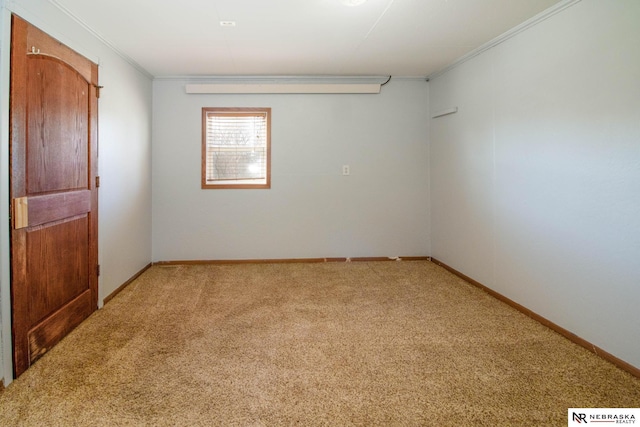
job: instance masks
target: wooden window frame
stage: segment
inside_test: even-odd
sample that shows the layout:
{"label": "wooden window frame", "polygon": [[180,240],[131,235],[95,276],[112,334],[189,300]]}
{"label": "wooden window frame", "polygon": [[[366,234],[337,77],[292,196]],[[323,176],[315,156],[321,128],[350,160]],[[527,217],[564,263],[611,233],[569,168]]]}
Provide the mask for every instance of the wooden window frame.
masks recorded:
{"label": "wooden window frame", "polygon": [[[265,107],[249,107],[245,108],[237,107],[202,107],[202,140],[201,163],[201,189],[270,189],[271,185],[271,108]],[[251,113],[263,113],[266,117],[266,170],[265,183],[242,183],[241,180],[222,184],[214,184],[207,180],[207,116],[211,113],[229,116]]]}

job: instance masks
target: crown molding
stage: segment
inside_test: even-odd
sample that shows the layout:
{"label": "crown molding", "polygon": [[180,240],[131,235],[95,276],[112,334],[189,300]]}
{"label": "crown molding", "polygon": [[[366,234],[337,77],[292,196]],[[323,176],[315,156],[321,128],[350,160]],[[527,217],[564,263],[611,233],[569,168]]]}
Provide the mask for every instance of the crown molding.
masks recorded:
{"label": "crown molding", "polygon": [[128,63],[138,71],[149,79],[153,80],[154,76],[110,41],[92,28],[91,26],[74,14],[68,9],[56,0],[47,0],[54,6],[70,18],[102,43]]}
{"label": "crown molding", "polygon": [[448,66],[427,76],[427,81],[437,77],[453,69],[475,57],[514,37],[520,33],[536,25],[570,7],[582,0],[564,0],[541,12],[528,20],[486,43],[474,50],[456,60]]}

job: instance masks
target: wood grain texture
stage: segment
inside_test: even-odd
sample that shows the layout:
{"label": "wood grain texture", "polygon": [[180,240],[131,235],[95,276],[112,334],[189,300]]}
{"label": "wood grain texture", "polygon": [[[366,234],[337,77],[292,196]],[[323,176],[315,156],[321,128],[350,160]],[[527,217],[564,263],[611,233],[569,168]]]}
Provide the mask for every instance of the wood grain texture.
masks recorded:
{"label": "wood grain texture", "polygon": [[28,337],[27,334],[31,326],[29,320],[29,299],[27,283],[27,261],[25,256],[13,256],[14,252],[22,254],[26,252],[27,246],[26,240],[27,232],[25,228],[17,230],[12,230],[11,235],[11,249],[12,253],[11,266],[12,325],[14,374],[17,377],[29,367]]}
{"label": "wood grain texture", "polygon": [[12,205],[13,213],[13,227],[16,229],[27,227],[29,225],[28,204],[29,201],[27,197],[21,197],[13,199]]}
{"label": "wood grain texture", "polygon": [[[24,142],[27,126],[27,98],[26,91],[27,81],[25,77],[27,73],[26,56],[27,24],[17,16],[12,16],[11,66],[10,107],[10,172],[11,176],[10,195],[12,199],[26,196],[26,146]],[[27,265],[25,256],[15,256],[26,252],[26,229],[10,229],[11,239],[11,274],[12,324],[14,375],[18,376],[28,368],[29,364],[28,340],[27,333],[29,329],[28,293],[25,285],[27,276]]]}
{"label": "wood grain texture", "polygon": [[92,206],[91,199],[91,191],[87,190],[78,190],[69,192],[49,194],[29,197],[29,226],[35,226],[54,221],[60,218],[67,218],[86,214],[90,211]]}
{"label": "wood grain texture", "polygon": [[26,22],[14,15],[12,17],[11,66],[10,89],[11,93],[9,114],[10,118],[10,162],[11,174],[10,197],[14,198],[26,196],[26,170],[24,166],[26,157],[26,147],[24,143],[27,133],[27,81],[25,77],[27,73],[26,48],[27,28]]}
{"label": "wood grain texture", "polygon": [[[14,15],[12,19],[10,143],[11,198],[28,197],[29,226],[24,229],[11,229],[12,307],[12,328],[14,343],[14,372],[17,377],[35,360],[73,327],[97,308],[97,267],[98,197],[95,179],[97,172],[97,97],[98,67],[93,63]],[[79,308],[80,303],[87,305]]]}
{"label": "wood grain texture", "polygon": [[28,333],[29,347],[29,355],[30,363],[34,362],[48,351],[51,347],[57,343],[72,330],[76,327],[92,313],[90,304],[91,300],[91,290],[87,290],[72,301],[37,325]]}
{"label": "wood grain texture", "polygon": [[30,321],[31,325],[35,325],[67,303],[89,289],[88,242],[88,218],[84,216],[31,228],[27,235],[27,260],[29,276],[27,282],[30,298],[29,303]]}
{"label": "wood grain texture", "polygon": [[33,26],[29,26],[24,45],[24,52],[28,55],[32,55],[32,47],[39,51],[39,55],[44,56],[50,56],[57,59],[61,59],[73,69],[77,71],[85,80],[94,85],[98,85],[97,75],[94,75],[92,67],[93,63],[89,61],[83,56],[56,40],[52,38],[47,34],[41,30]]}
{"label": "wood grain texture", "polygon": [[99,183],[97,178],[98,174],[98,90],[98,65],[90,62],[91,70],[91,81],[89,101],[89,135],[90,139],[88,155],[88,188],[91,193],[91,209],[88,214],[89,228],[89,258],[88,263],[90,268],[89,281],[89,286],[91,290],[91,306],[96,310],[98,305],[98,275],[97,271],[99,259],[98,254],[98,214],[99,210],[98,201],[98,189]]}
{"label": "wood grain texture", "polygon": [[28,66],[29,83],[27,91],[28,100],[27,113],[28,119],[27,152],[28,195],[32,195],[64,190],[88,188],[87,177],[89,95],[90,85],[82,76],[61,61],[50,57],[38,55],[30,55],[27,62]]}

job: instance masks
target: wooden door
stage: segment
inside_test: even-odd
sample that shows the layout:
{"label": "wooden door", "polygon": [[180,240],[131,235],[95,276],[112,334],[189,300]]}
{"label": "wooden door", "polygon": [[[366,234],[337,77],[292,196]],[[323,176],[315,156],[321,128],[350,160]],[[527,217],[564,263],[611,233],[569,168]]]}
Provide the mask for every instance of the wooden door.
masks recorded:
{"label": "wooden door", "polygon": [[14,374],[18,376],[97,308],[97,190],[96,186],[97,152],[97,92],[98,74],[96,65],[18,17],[12,16],[10,134],[10,188],[12,204],[11,247],[11,265],[12,325],[14,352]]}

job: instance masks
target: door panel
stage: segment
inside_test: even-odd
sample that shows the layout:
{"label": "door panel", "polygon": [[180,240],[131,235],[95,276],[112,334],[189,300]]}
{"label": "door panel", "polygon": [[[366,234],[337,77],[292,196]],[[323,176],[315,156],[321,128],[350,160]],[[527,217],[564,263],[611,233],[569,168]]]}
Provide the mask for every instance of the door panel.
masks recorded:
{"label": "door panel", "polygon": [[89,104],[88,82],[78,73],[70,67],[57,59],[40,55],[28,55],[27,59],[29,82],[27,90],[28,94],[27,112],[28,118],[28,194],[32,194],[81,188],[87,188],[88,114]]}
{"label": "door panel", "polygon": [[27,338],[28,338],[29,360],[34,361],[43,355],[54,345],[58,342],[85,319],[96,309],[91,308],[92,304],[91,292],[87,290],[71,301],[62,309],[54,313],[32,328],[29,332]]}
{"label": "door panel", "polygon": [[12,16],[10,133],[10,155],[12,211],[11,248],[12,284],[12,323],[14,346],[14,372],[18,376],[97,308],[97,190],[96,186],[97,148],[97,66],[18,17]]}
{"label": "door panel", "polygon": [[28,286],[31,291],[30,306],[30,321],[32,325],[37,324],[57,310],[62,306],[87,290],[88,276],[88,252],[87,215],[73,219],[50,223],[43,226],[30,227],[27,236],[27,258],[29,262],[29,269]]}
{"label": "door panel", "polygon": [[30,226],[40,225],[54,221],[58,218],[66,218],[82,214],[91,210],[91,191],[87,190],[79,190],[75,191],[68,191],[60,193],[48,194],[28,197],[28,222]]}

